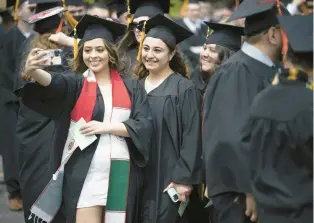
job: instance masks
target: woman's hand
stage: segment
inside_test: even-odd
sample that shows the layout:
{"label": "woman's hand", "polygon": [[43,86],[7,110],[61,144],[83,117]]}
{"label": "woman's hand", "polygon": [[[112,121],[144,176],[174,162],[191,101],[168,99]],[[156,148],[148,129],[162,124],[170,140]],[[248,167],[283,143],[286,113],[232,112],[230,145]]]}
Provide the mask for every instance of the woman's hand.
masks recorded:
{"label": "woman's hand", "polygon": [[49,37],[49,41],[56,43],[63,46],[72,47],[74,46],[74,38],[70,37],[65,34],[61,32],[57,32],[59,33],[53,34]]}
{"label": "woman's hand", "polygon": [[25,65],[24,71],[25,75],[30,76],[31,76],[32,72],[38,69],[42,69],[46,66],[44,65],[47,60],[46,58],[43,58],[46,54],[43,50],[38,48],[33,48],[35,49],[32,49],[27,58]]}
{"label": "woman's hand", "polygon": [[163,191],[166,191],[170,189],[170,188],[174,188],[177,192],[179,197],[180,202],[183,202],[184,203],[191,193],[193,188],[191,187],[193,186],[187,185],[178,184],[174,183],[170,183],[166,189]]}
{"label": "woman's hand", "polygon": [[254,197],[250,194],[246,194],[246,208],[245,215],[250,218],[250,219],[252,222],[256,222],[258,217],[257,215],[257,211],[256,204]]}
{"label": "woman's hand", "polygon": [[99,134],[103,134],[108,133],[110,132],[111,124],[108,122],[91,121],[87,123],[80,129],[82,134],[86,135],[86,136],[90,135]]}

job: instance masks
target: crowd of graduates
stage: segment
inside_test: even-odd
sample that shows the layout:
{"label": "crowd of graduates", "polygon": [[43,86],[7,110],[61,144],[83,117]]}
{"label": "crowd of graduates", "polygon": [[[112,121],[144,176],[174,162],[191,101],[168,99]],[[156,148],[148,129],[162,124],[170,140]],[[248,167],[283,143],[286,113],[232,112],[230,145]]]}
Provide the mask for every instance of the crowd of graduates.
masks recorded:
{"label": "crowd of graduates", "polygon": [[180,3],[167,0],[137,0],[85,3],[81,0],[5,0],[0,6],[0,146],[3,159],[4,179],[8,195],[8,206],[11,211],[23,211],[25,222],[82,223],[209,223],[288,223],[313,223],[313,1],[295,0],[287,4],[277,0],[237,0],[231,9],[222,3],[195,0],[184,1],[179,19],[169,15],[171,5]]}

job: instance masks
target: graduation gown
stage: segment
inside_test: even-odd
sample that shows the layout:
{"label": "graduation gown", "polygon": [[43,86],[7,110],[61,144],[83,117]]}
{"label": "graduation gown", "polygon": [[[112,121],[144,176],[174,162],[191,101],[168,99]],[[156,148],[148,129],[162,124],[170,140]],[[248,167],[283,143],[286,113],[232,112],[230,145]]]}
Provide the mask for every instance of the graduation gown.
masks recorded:
{"label": "graduation gown", "polygon": [[[163,192],[166,187],[172,182],[180,184],[191,185],[196,185],[202,183],[201,139],[200,100],[201,100],[200,93],[195,87],[192,82],[186,79],[179,74],[173,73],[168,77],[156,88],[148,93],[148,99],[152,110],[152,114],[154,125],[154,129],[152,141],[152,147],[150,155],[150,160],[145,171],[145,180],[143,201],[142,218],[142,223],[159,223],[182,222],[186,219],[185,215],[182,220],[178,214],[179,203],[173,203],[168,194]],[[144,84],[144,80],[140,81]]]}
{"label": "graduation gown", "polygon": [[281,76],[279,85],[272,86],[263,91],[255,98],[250,111],[250,118],[247,127],[247,139],[248,149],[251,159],[251,172],[252,191],[257,202],[259,222],[264,223],[274,223],[313,222],[313,111],[313,92],[305,87],[305,83],[300,81],[291,81]]}
{"label": "graduation gown", "polygon": [[[33,219],[28,220],[30,213],[30,209],[42,191],[50,180],[53,173],[52,170],[49,170],[50,154],[53,153],[53,147],[55,132],[56,131],[54,120],[28,108],[20,101],[19,106],[18,121],[16,129],[16,133],[19,145],[19,165],[20,169],[19,176],[21,192],[23,199],[23,204],[24,218],[25,222],[33,223]],[[64,56],[62,56],[63,62],[63,66],[55,66],[46,68],[48,71],[63,72],[69,69]],[[23,44],[20,55],[27,56],[28,52],[29,44],[32,38],[30,37]],[[18,70],[17,79],[15,85],[16,89],[22,86],[26,83],[21,77]],[[65,222],[60,214],[59,214],[53,222],[58,223]]]}
{"label": "graduation gown", "polygon": [[4,164],[4,176],[9,194],[13,197],[19,197],[20,195],[18,179],[18,144],[16,143],[15,128],[17,123],[18,101],[14,94],[13,95],[15,76],[15,68],[21,64],[16,59],[18,56],[19,49],[26,38],[15,25],[9,32],[5,34],[4,39],[3,47],[0,53],[5,56],[1,57],[1,66],[3,66],[0,80],[1,84],[0,118],[1,116],[0,125],[0,134],[7,137],[1,137],[0,144],[3,150]]}
{"label": "graduation gown", "polygon": [[132,71],[133,67],[138,63],[137,58],[138,50],[138,46],[133,46],[133,47],[129,49],[126,53],[126,61],[127,59],[126,68],[127,72],[125,73],[129,74],[130,79],[131,78],[134,78],[134,75]]}
{"label": "graduation gown", "polygon": [[210,197],[227,192],[234,192],[243,193],[250,192],[249,180],[248,159],[247,155],[244,151],[241,139],[243,134],[243,128],[248,116],[250,107],[254,97],[263,89],[270,84],[275,74],[275,68],[271,68],[249,56],[240,50],[231,57],[222,65],[216,71],[210,80],[205,93],[205,98],[203,110],[203,157],[205,161],[206,182],[208,189],[208,193]]}
{"label": "graduation gown", "polygon": [[[59,166],[61,161],[63,150],[66,140],[70,122],[70,114],[80,94],[83,84],[83,77],[72,73],[60,74],[56,74],[52,73],[52,79],[51,83],[47,88],[34,83],[27,83],[18,93],[22,98],[22,102],[30,108],[42,114],[55,120],[56,129],[53,150],[49,164],[49,171],[55,172]],[[122,79],[129,92],[132,105],[130,119],[124,123],[129,133],[130,137],[125,139],[129,147],[130,157],[130,175],[128,192],[127,211],[126,223],[138,222],[137,210],[140,204],[142,184],[142,175],[141,168],[146,165],[148,158],[148,146],[150,141],[151,125],[150,113],[148,107],[146,92],[140,87],[138,82],[127,79]],[[78,149],[73,154],[71,158],[65,166],[63,188],[63,203],[62,210],[68,223],[75,223],[77,203],[91,162],[99,140],[99,135],[96,141],[87,148],[82,151]],[[99,88],[97,88],[97,96],[96,103],[91,120],[102,121],[105,109],[102,96]]]}
{"label": "graduation gown", "polygon": [[200,71],[201,70],[196,68],[192,73],[191,72],[190,78],[193,82],[197,89],[201,91],[203,94],[203,92],[205,89],[207,84],[206,83],[203,78],[203,73]]}

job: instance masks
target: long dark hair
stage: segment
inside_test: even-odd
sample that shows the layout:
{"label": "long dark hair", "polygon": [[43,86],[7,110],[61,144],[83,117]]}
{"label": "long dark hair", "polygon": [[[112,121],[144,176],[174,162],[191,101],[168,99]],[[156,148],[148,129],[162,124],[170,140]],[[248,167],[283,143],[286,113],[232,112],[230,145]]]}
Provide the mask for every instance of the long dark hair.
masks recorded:
{"label": "long dark hair", "polygon": [[127,31],[125,35],[123,37],[119,42],[117,47],[119,54],[124,54],[126,52],[130,49],[137,46],[138,44],[138,43],[136,39],[135,35],[132,28],[130,27]]}
{"label": "long dark hair", "polygon": [[[116,69],[120,72],[123,73],[125,68],[125,64],[123,60],[120,60],[120,58],[117,50],[114,44],[111,43],[103,39],[105,47],[108,52],[109,60],[109,67],[115,69]],[[73,63],[73,67],[75,71],[81,74],[83,74],[88,68],[85,64],[83,60],[83,56],[84,42],[80,44],[78,51],[78,55],[76,59],[75,59]]]}
{"label": "long dark hair", "polygon": [[[173,57],[169,63],[170,68],[176,73],[181,74],[183,77],[188,78],[188,72],[184,59],[177,49],[178,48],[171,47],[167,44],[165,43],[167,46],[170,52],[174,52],[175,50],[175,53]],[[147,77],[149,74],[149,72],[144,65],[142,61],[135,67],[134,71],[135,73],[138,77],[140,79]]]}

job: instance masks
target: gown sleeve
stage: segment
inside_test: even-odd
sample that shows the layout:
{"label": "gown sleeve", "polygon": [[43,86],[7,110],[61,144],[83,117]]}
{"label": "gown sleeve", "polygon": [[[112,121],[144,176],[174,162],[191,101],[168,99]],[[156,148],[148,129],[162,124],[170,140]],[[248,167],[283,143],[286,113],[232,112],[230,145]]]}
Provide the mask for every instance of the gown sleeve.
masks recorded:
{"label": "gown sleeve", "polygon": [[83,77],[75,74],[71,72],[58,73],[50,72],[52,78],[51,82],[49,86],[43,86],[35,82],[30,82],[26,83],[23,87],[15,91],[16,95],[20,97],[24,105],[37,112],[47,117],[54,119],[58,118],[63,112],[70,112],[73,108],[76,102],[76,100],[82,88],[83,82]]}
{"label": "gown sleeve", "polygon": [[174,169],[172,173],[172,182],[179,184],[194,185],[201,183],[203,178],[202,174],[201,145],[201,127],[200,108],[201,96],[200,91],[196,90],[197,89],[193,86],[189,88],[179,96],[181,101],[181,119],[182,133],[180,153],[180,157],[177,161]]}
{"label": "gown sleeve", "polygon": [[129,149],[131,157],[135,162],[138,166],[142,167],[146,165],[148,161],[149,155],[149,151],[151,139],[152,131],[152,125],[153,127],[151,113],[146,92],[140,85],[138,81],[133,80],[132,84],[136,86],[133,88],[132,97],[132,109],[130,119],[124,122],[124,126],[125,125],[129,134],[130,138],[127,138],[127,142],[129,146]]}

